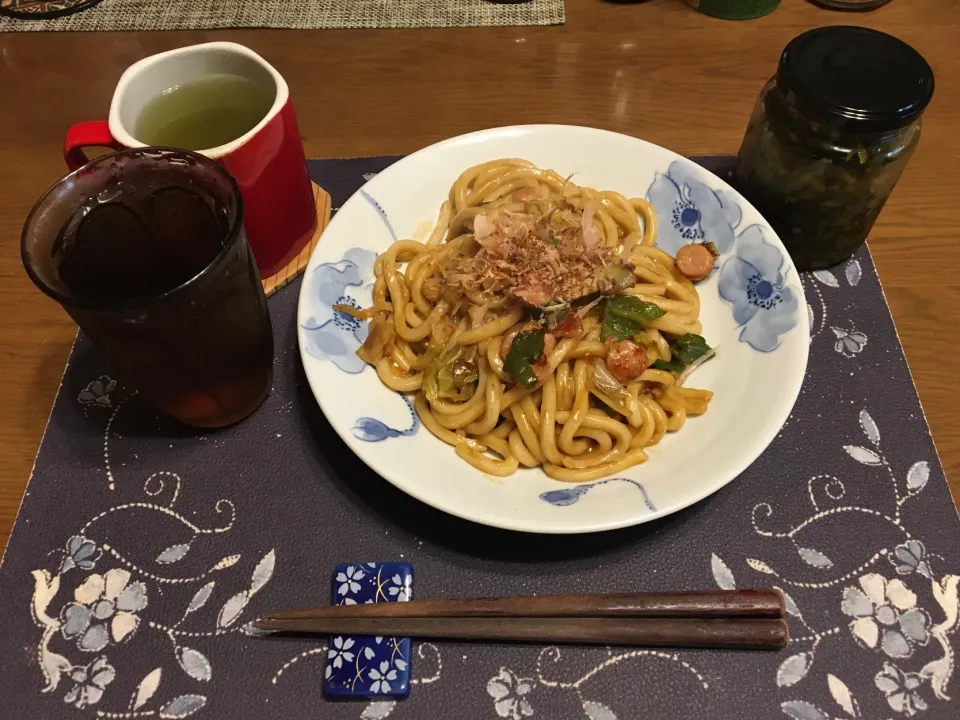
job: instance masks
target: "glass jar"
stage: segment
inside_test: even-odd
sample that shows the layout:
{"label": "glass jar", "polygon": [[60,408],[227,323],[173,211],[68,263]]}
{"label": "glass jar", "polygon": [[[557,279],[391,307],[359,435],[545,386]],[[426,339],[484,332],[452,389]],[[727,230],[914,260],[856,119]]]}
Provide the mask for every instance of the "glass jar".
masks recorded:
{"label": "glass jar", "polygon": [[779,6],[780,0],[687,0],[690,5],[705,14],[720,18],[737,20],[757,18],[770,13]]}
{"label": "glass jar", "polygon": [[935,79],[929,65],[912,47],[889,35],[864,28],[837,26],[808,31],[791,41],[783,52],[777,73],[763,88],[738,154],[735,177],[738,188],[773,226],[800,270],[826,268],[848,258],[865,240],[920,137],[920,116],[932,97]]}

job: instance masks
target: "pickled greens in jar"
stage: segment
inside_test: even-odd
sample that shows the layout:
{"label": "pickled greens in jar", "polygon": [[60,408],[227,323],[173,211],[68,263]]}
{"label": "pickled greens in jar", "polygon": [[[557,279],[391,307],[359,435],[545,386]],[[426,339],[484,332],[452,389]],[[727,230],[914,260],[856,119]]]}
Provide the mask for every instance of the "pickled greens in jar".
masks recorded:
{"label": "pickled greens in jar", "polygon": [[865,28],[838,26],[813,29],[792,40],[783,51],[777,73],[763,90],[751,117],[737,159],[734,182],[774,228],[800,271],[833,266],[852,255],[864,241],[893,190],[920,137],[920,117],[933,95],[934,77],[929,65],[913,48],[892,36]]}
{"label": "pickled greens in jar", "polygon": [[773,226],[799,269],[818,269],[835,265],[850,256],[864,241],[897,182],[920,136],[920,120],[893,132],[874,135],[845,134],[835,127],[805,120],[778,95],[767,90],[761,98],[748,126],[738,157],[736,172],[738,188]]}

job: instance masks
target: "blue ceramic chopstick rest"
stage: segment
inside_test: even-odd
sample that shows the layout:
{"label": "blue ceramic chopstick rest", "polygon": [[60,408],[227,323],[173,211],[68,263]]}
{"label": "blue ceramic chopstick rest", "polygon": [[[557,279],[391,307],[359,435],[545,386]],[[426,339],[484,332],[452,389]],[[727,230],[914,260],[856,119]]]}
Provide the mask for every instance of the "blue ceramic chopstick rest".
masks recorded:
{"label": "blue ceramic chopstick rest", "polygon": [[[334,698],[406,697],[410,694],[411,656],[411,640],[407,637],[379,637],[359,635],[331,637],[328,644],[328,655],[324,678],[324,694]],[[412,599],[413,568],[411,564],[402,562],[385,562],[381,563],[344,563],[337,565],[333,573],[331,603],[348,605],[382,602],[404,602]]]}

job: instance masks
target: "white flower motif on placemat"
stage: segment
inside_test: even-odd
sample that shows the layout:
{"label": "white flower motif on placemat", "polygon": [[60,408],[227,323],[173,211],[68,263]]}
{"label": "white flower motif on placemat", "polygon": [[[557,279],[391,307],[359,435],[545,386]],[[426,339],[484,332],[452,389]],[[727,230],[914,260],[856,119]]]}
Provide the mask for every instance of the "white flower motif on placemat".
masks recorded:
{"label": "white flower motif on placemat", "polygon": [[920,674],[912,672],[904,672],[891,663],[885,663],[883,669],[875,677],[875,685],[885,696],[890,706],[894,711],[911,716],[927,709],[928,705],[921,695],[920,690],[924,682]]}
{"label": "white flower motif on placemat", "polygon": [[917,596],[898,579],[888,580],[875,572],[860,577],[860,588],[848,587],[844,589],[841,610],[848,616],[855,618],[850,625],[851,631],[857,639],[870,648],[876,648],[879,640],[881,649],[890,657],[905,658],[911,656],[915,645],[925,645],[928,641],[929,614],[916,606]]}
{"label": "white flower motif on placemat", "polygon": [[[841,283],[837,276],[829,270],[819,270],[811,273],[802,273],[801,278],[806,287],[812,291],[820,305],[819,318],[815,317],[813,306],[813,297],[808,294],[808,303],[807,307],[812,341],[827,327],[827,306],[820,285],[833,289],[840,289]],[[866,343],[866,336],[852,328],[848,331],[838,327],[830,327],[837,339],[834,349],[848,357],[858,354]],[[858,286],[864,273],[858,260],[852,258],[845,267],[845,276],[850,286]]]}
{"label": "white flower motif on placemat", "polygon": [[860,353],[866,345],[868,340],[867,336],[863,333],[856,330],[851,326],[851,330],[831,326],[831,330],[837,339],[834,346],[836,351],[845,357],[851,358]]}
{"label": "white flower motif on placemat", "polygon": [[499,717],[519,720],[523,717],[528,717],[534,714],[533,708],[525,696],[532,690],[534,683],[533,679],[523,678],[518,678],[509,668],[501,667],[499,673],[487,682],[487,692],[494,700],[495,709]]}
{"label": "white flower motif on placemat", "polygon": [[[612,648],[608,648],[605,659],[580,674],[565,679],[553,676],[548,668],[556,668],[561,660],[562,650],[555,646],[543,648],[538,655],[534,677],[522,677],[511,669],[501,666],[499,672],[487,681],[487,691],[494,701],[494,709],[499,717],[519,720],[534,715],[534,709],[529,698],[535,689],[539,692],[561,692],[569,693],[589,720],[618,720],[614,710],[602,701],[585,695],[584,686],[601,673],[613,673],[617,667],[624,673],[627,664],[650,662],[669,662],[676,668],[685,671],[687,682],[694,678],[697,685],[691,685],[689,689],[700,688],[706,691],[710,686],[697,669],[675,654],[649,649],[641,649],[615,654]],[[640,717],[635,712],[628,717]]]}
{"label": "white flower motif on placemat", "polygon": [[87,405],[91,404],[102,407],[111,407],[111,401],[109,393],[116,388],[117,382],[106,375],[102,375],[98,379],[91,382],[79,394],[77,400],[82,404]]}
{"label": "white flower motif on placemat", "polygon": [[928,562],[926,558],[926,549],[922,542],[912,538],[905,543],[897,546],[893,554],[887,558],[894,566],[898,575],[907,575],[915,572],[931,580],[933,576]]}
{"label": "white flower motif on placemat", "polygon": [[[62,702],[83,709],[96,704],[96,716],[124,720],[140,717],[187,718],[208,705],[206,694],[165,692],[182,683],[183,676],[205,684],[214,679],[212,662],[194,644],[245,630],[237,621],[254,596],[271,580],[277,559],[273,549],[265,553],[253,568],[248,585],[223,594],[213,630],[183,628],[219,593],[215,589],[230,574],[223,572],[240,562],[241,554],[229,554],[198,572],[182,571],[172,578],[163,573],[163,567],[181,561],[192,544],[230,531],[235,521],[235,506],[228,498],[215,501],[213,508],[222,523],[206,528],[174,507],[181,493],[182,480],[177,473],[159,470],[147,476],[142,489],[147,497],[106,507],[68,537],[57,554],[57,571],[41,568],[31,571],[34,587],[29,609],[33,621],[42,631],[36,646],[35,663],[45,680],[43,692],[52,693],[63,686]],[[161,519],[179,532],[176,544],[151,549],[156,567],[147,569],[125,556],[118,544],[97,541],[99,523],[110,517],[112,540],[124,539],[115,526],[135,513],[131,531],[152,539],[148,518]],[[137,641],[145,634],[168,639],[180,681],[163,683],[164,666],[154,667],[137,682],[126,671],[125,656],[132,655],[145,659],[152,650]],[[117,402],[105,428],[104,463],[109,475],[109,428],[124,402]],[[97,653],[91,662],[83,663],[70,657],[71,644],[82,653]],[[174,605],[181,605],[180,617],[168,625],[165,619]],[[106,562],[120,564],[100,573],[89,572]],[[120,673],[128,678],[120,690],[114,681]],[[67,653],[61,654],[62,639],[67,640]],[[99,652],[110,646],[110,657]]]}
{"label": "white flower motif on placemat", "polygon": [[[849,457],[860,465],[876,469],[863,479],[871,483],[864,506],[847,502],[847,487],[860,479],[842,481],[830,472],[811,476],[806,485],[813,513],[800,521],[792,520],[790,529],[763,526],[776,514],[773,503],[759,502],[752,511],[752,526],[759,537],[791,544],[816,570],[832,570],[833,577],[791,577],[762,558],[750,557],[744,559],[751,571],[778,579],[779,583],[805,593],[828,590],[836,598],[837,589],[842,589],[840,609],[846,619],[838,624],[813,622],[813,616],[805,617],[796,601],[784,592],[785,608],[792,626],[799,625],[803,630],[791,633],[790,644],[799,648],[780,662],[775,678],[777,688],[805,687],[808,691],[824,676],[811,668],[826,670],[827,686],[834,701],[845,711],[844,718],[887,717],[886,704],[899,714],[914,715],[923,712],[932,701],[949,702],[957,655],[951,636],[960,630],[960,574],[944,572],[934,565],[949,562],[943,555],[930,550],[923,540],[912,536],[901,510],[929,485],[932,473],[929,460],[916,460],[907,467],[887,457],[882,450],[880,425],[865,407],[858,412],[859,428],[868,443],[840,445]],[[871,555],[863,554],[859,570],[844,574],[833,566],[809,562],[819,551],[801,547],[797,542],[821,523],[846,523],[835,530],[855,536],[860,521],[868,516],[897,531],[899,544],[877,547]],[[860,647],[875,651],[875,662],[822,668],[822,662],[837,662],[837,656],[818,661],[821,645],[836,642],[849,637]],[[793,697],[780,702],[781,712],[796,720],[826,720],[835,716],[807,699]],[[872,679],[879,695],[855,698],[849,686],[830,670],[858,671],[862,679]],[[732,569],[714,553],[709,564],[719,586],[734,586]],[[888,561],[898,578],[865,569]],[[911,658],[913,666],[891,664],[886,658]],[[859,281],[857,270],[850,270],[851,285]],[[835,281],[835,277],[825,278],[816,276],[824,285]],[[913,587],[904,584],[908,577]]]}
{"label": "white flower motif on placemat", "polygon": [[67,541],[65,556],[60,571],[65,572],[77,567],[83,570],[91,570],[102,555],[101,551],[97,544],[81,535],[75,535]]}
{"label": "white flower motif on placemat", "polygon": [[89,665],[72,668],[69,672],[69,678],[73,681],[74,685],[67,693],[64,698],[64,702],[81,709],[88,705],[96,704],[102,696],[105,688],[115,679],[116,671],[108,662],[106,656],[100,656]]}
{"label": "white flower motif on placemat", "polygon": [[130,572],[121,568],[113,568],[104,575],[92,574],[74,591],[75,601],[64,606],[61,614],[62,634],[68,639],[76,637],[79,649],[88,652],[95,652],[104,649],[112,636],[114,642],[121,642],[136,630],[140,620],[136,614],[147,606],[147,587],[140,581],[130,582]]}

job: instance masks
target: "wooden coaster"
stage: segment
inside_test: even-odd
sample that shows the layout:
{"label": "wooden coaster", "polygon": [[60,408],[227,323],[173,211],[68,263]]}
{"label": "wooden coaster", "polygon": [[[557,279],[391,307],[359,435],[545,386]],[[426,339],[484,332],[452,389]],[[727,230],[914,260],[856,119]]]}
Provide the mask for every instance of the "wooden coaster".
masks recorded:
{"label": "wooden coaster", "polygon": [[316,202],[317,226],[313,236],[296,257],[286,266],[270,277],[263,279],[262,283],[266,297],[270,296],[303,273],[322,233],[329,223],[331,216],[331,199],[328,193],[316,183],[312,183]]}

